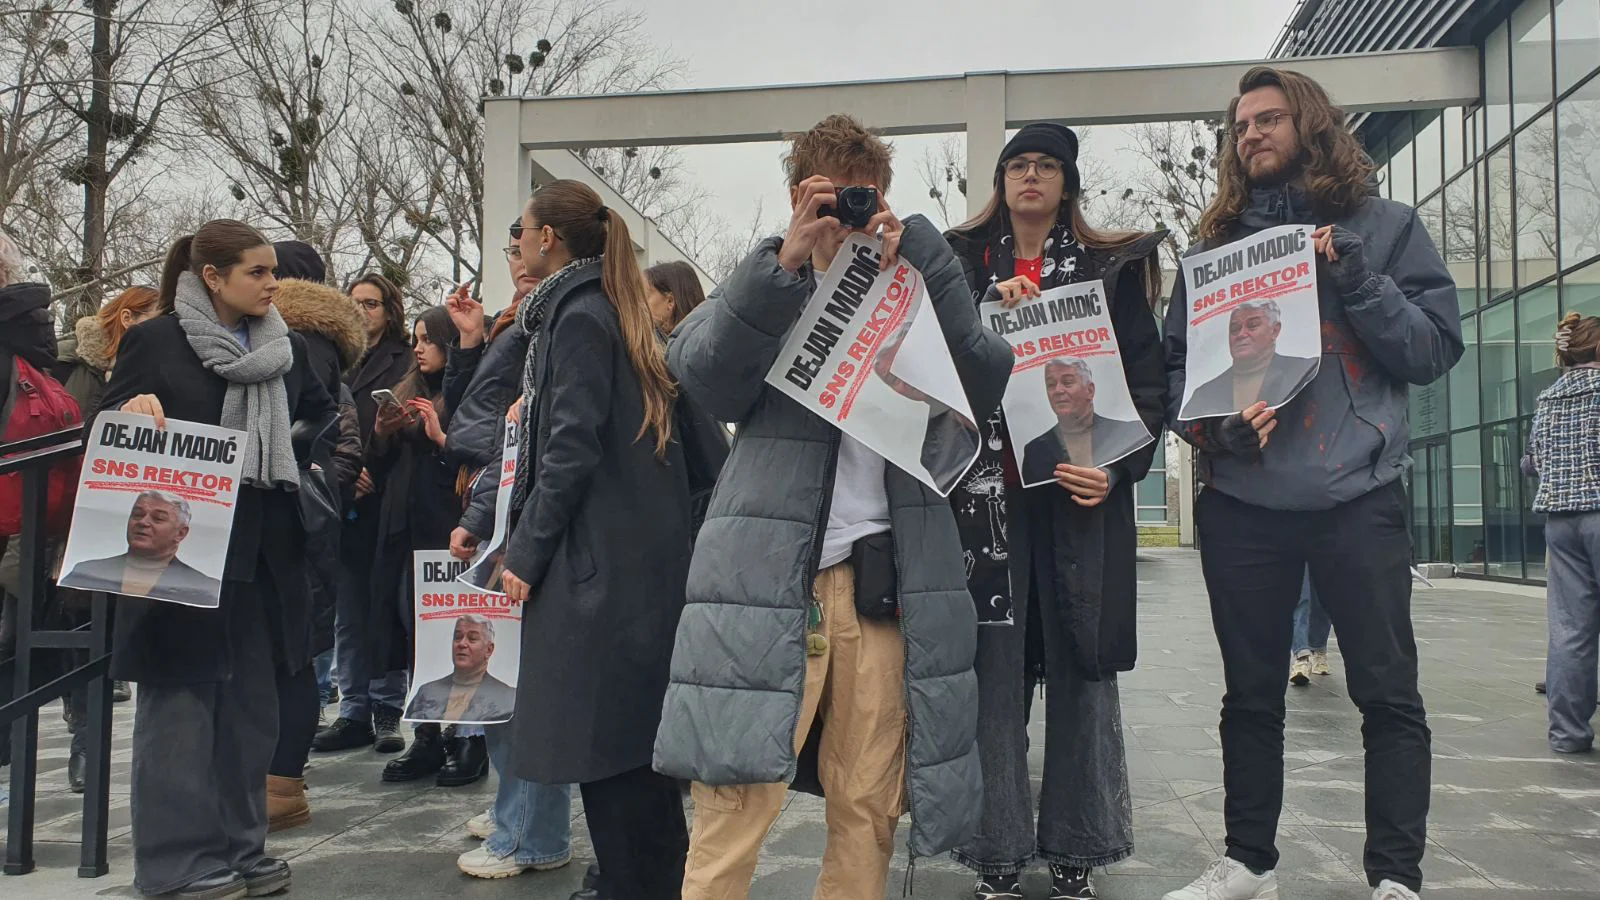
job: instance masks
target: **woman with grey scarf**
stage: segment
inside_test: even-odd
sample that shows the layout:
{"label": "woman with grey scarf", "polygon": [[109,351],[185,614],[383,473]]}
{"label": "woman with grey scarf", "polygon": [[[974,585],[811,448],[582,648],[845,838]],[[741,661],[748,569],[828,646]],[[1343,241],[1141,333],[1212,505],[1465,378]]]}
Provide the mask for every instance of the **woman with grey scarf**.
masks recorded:
{"label": "woman with grey scarf", "polygon": [[310,665],[311,593],[304,557],[305,531],[296,495],[302,462],[336,415],[335,404],[309,368],[304,341],[288,329],[272,301],[277,287],[275,249],[257,231],[241,222],[216,219],[173,244],[164,267],[157,316],[127,331],[101,408],[148,415],[162,428],[169,419],[217,425],[246,432],[242,478],[224,570],[220,605],[212,610],[125,596],[118,601],[112,665],[113,677],[138,682],[131,781],[135,885],[144,895],[209,900],[266,895],[289,887],[289,867],[263,852],[268,826],[265,785],[278,727],[277,678]]}

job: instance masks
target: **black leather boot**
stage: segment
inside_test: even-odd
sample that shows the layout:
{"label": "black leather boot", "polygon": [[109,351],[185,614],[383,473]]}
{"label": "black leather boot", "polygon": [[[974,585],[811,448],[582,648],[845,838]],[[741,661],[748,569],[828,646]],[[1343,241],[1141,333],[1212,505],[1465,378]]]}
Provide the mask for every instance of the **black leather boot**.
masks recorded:
{"label": "black leather boot", "polygon": [[388,762],[383,770],[382,777],[383,782],[404,782],[420,779],[438,772],[446,761],[445,740],[438,724],[422,724],[415,729],[414,738],[409,748],[400,756]]}
{"label": "black leather boot", "polygon": [[446,760],[437,773],[436,784],[441,787],[455,787],[469,785],[486,776],[490,765],[484,736],[478,735],[470,737],[450,737],[446,744]]}
{"label": "black leather boot", "polygon": [[258,897],[267,896],[287,890],[291,883],[291,873],[288,863],[280,859],[263,857],[239,873],[245,881],[249,897]]}

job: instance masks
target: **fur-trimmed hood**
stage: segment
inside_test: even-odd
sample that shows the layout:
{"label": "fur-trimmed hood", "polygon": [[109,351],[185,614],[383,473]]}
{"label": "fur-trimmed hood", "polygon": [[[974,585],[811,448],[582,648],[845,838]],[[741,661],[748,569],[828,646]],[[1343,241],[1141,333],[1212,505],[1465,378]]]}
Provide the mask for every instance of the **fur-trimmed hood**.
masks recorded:
{"label": "fur-trimmed hood", "polygon": [[92,314],[81,318],[75,323],[73,335],[60,340],[58,346],[58,359],[65,363],[80,363],[103,373],[110,368],[109,340],[97,316]]}
{"label": "fur-trimmed hood", "polygon": [[342,369],[349,369],[360,360],[367,347],[365,320],[354,301],[334,288],[324,284],[296,279],[283,279],[273,300],[287,325],[295,331],[319,333],[329,338],[338,348]]}

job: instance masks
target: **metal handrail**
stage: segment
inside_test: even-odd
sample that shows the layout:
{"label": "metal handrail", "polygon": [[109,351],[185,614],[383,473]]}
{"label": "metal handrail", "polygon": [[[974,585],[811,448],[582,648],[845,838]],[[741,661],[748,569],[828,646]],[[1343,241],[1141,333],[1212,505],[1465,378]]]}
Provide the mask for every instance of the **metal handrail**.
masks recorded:
{"label": "metal handrail", "polygon": [[[34,870],[34,835],[40,707],[86,684],[88,691],[85,785],[79,877],[97,877],[106,874],[110,786],[111,684],[107,676],[110,659],[113,600],[104,593],[91,594],[91,615],[87,633],[82,630],[34,630],[33,615],[48,591],[51,539],[46,530],[49,472],[58,462],[81,455],[84,426],[79,426],[0,446],[0,475],[20,475],[22,483],[21,534],[13,538],[19,541],[20,561],[16,603],[16,645],[14,658],[4,661],[12,670],[12,699],[0,706],[0,727],[10,722],[11,768],[8,832],[2,870],[7,875],[22,875]],[[91,661],[36,687],[32,684],[34,650],[77,648],[88,650]]]}

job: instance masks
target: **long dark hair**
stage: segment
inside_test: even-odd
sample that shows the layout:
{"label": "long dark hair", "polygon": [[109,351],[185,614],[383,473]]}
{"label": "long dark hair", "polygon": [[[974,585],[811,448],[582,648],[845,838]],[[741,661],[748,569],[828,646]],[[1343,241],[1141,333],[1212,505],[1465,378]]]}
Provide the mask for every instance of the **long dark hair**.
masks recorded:
{"label": "long dark hair", "polygon": [[228,219],[219,219],[206,222],[192,234],[180,236],[170,247],[163,266],[158,299],[158,308],[161,313],[173,311],[178,280],[186,271],[202,278],[204,269],[209,265],[225,277],[230,269],[239,263],[245,251],[270,244],[256,229],[240,221]]}
{"label": "long dark hair", "polygon": [[[1352,212],[1369,198],[1374,165],[1345,124],[1345,112],[1334,104],[1319,83],[1297,72],[1258,65],[1245,73],[1238,84],[1238,95],[1229,104],[1226,121],[1231,129],[1242,95],[1263,87],[1276,86],[1286,94],[1301,149],[1306,195],[1319,217],[1340,218]],[[1225,240],[1248,203],[1250,182],[1230,131],[1223,142],[1218,162],[1218,192],[1201,216],[1197,231],[1201,239],[1216,241]]]}
{"label": "long dark hair", "polygon": [[[1059,221],[1064,221],[1075,239],[1085,247],[1097,250],[1113,251],[1123,249],[1145,238],[1147,233],[1135,231],[1104,231],[1089,224],[1082,210],[1079,193],[1071,193],[1064,196],[1057,214]],[[965,222],[950,229],[953,234],[985,241],[998,228],[1003,234],[1011,230],[1010,212],[1006,205],[1003,170],[997,167],[991,198],[977,215]],[[1140,273],[1148,303],[1154,306],[1162,296],[1162,281],[1159,253],[1152,252],[1140,264]],[[1106,285],[1107,290],[1114,292],[1116,285]]]}
{"label": "long dark hair", "polygon": [[406,319],[402,296],[398,287],[388,277],[376,272],[369,272],[359,276],[348,285],[344,293],[349,296],[357,285],[365,284],[370,285],[378,290],[384,308],[386,320],[384,338],[409,344],[406,328]]}
{"label": "long dark hair", "polygon": [[[392,390],[398,400],[403,403],[415,398],[423,398],[432,403],[440,418],[441,424],[448,428],[450,413],[443,394],[443,371],[430,375],[424,373],[414,361],[409,371]],[[459,339],[459,332],[444,306],[432,306],[416,317],[416,322],[421,324],[430,342],[444,349]]]}
{"label": "long dark hair", "polygon": [[667,369],[664,352],[648,308],[644,278],[635,259],[632,241],[625,222],[616,212],[605,207],[597,193],[587,185],[574,180],[557,180],[539,189],[528,202],[524,213],[535,225],[552,227],[575,258],[602,256],[602,288],[618,313],[625,349],[640,384],[645,414],[636,441],[654,429],[657,457],[664,457],[672,435],[672,406],[678,390]]}
{"label": "long dark hair", "polygon": [[644,277],[655,290],[673,299],[673,314],[669,329],[681,322],[691,311],[706,299],[698,276],[687,262],[675,260],[654,265],[645,270]]}

